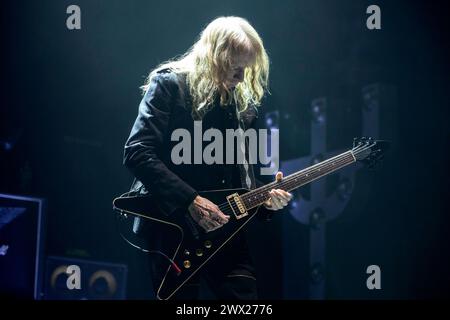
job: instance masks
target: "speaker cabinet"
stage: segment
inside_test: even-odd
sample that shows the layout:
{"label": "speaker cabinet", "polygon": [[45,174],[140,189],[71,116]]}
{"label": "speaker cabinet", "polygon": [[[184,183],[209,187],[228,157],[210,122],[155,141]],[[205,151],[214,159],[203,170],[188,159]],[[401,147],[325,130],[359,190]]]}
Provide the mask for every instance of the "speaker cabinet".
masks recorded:
{"label": "speaker cabinet", "polygon": [[126,265],[80,259],[76,259],[64,257],[48,256],[46,263],[44,300],[118,300],[126,298],[126,291],[127,269]]}
{"label": "speaker cabinet", "polygon": [[18,299],[40,299],[41,286],[42,282],[42,268],[44,240],[45,212],[45,203],[44,199],[35,198],[6,194],[0,194],[0,295]]}

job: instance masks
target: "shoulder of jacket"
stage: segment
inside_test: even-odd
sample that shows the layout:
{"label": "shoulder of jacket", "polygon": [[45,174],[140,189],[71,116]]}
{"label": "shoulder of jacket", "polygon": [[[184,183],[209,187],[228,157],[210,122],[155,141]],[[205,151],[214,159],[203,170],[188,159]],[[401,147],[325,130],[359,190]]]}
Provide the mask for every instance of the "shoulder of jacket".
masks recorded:
{"label": "shoulder of jacket", "polygon": [[173,71],[170,69],[166,69],[157,70],[154,75],[155,80],[158,80],[164,83],[165,84],[176,84],[179,82],[179,78],[177,74]]}

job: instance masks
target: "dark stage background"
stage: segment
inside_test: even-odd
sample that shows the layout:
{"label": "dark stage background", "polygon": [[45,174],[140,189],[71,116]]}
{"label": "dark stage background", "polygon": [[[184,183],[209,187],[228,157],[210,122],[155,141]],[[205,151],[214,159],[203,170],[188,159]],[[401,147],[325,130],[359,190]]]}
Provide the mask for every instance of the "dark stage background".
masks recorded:
{"label": "dark stage background", "polygon": [[[92,1],[2,1],[1,20],[1,57],[0,142],[0,192],[46,198],[48,203],[45,254],[127,265],[128,269],[126,297],[130,299],[152,299],[145,256],[123,242],[117,233],[110,201],[130,186],[131,176],[122,165],[123,146],[135,118],[141,97],[139,88],[148,72],[159,63],[188,49],[206,24],[217,16],[234,15],[247,18],[263,38],[271,59],[270,94],[266,99],[261,112],[279,111],[281,156],[282,162],[310,154],[310,106],[313,99],[326,96],[329,104],[327,147],[331,150],[349,148],[353,137],[360,134],[361,89],[367,85],[378,83],[391,88],[395,94],[384,96],[393,120],[380,123],[380,138],[392,140],[393,147],[377,172],[358,171],[352,197],[342,214],[326,226],[326,299],[409,299],[450,297],[448,215],[449,113],[448,10],[444,1],[314,1],[310,0],[274,1]],[[297,281],[298,294],[294,298],[308,298],[309,268],[308,226],[299,224],[286,230],[285,225],[294,223],[288,211],[268,223],[256,222],[248,229],[259,275],[260,297],[267,299],[293,298],[285,292],[284,284],[292,277]],[[366,267],[372,264],[380,265],[382,272],[382,290],[366,289]],[[76,3],[81,9],[81,30],[67,30],[66,25],[66,7]],[[368,30],[366,9],[371,3],[381,7],[382,30]],[[285,256],[294,252],[298,257],[295,275],[285,274]],[[294,242],[283,241],[286,232],[295,232]],[[306,187],[301,193],[307,200],[309,191]]]}

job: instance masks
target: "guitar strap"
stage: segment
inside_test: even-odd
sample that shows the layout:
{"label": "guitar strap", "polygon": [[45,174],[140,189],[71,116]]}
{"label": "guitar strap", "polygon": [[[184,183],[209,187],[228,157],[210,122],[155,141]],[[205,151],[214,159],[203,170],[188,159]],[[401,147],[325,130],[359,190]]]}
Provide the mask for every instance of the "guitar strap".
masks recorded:
{"label": "guitar strap", "polygon": [[[243,135],[246,129],[245,123],[235,103],[234,104],[235,114],[235,119],[237,122],[237,128],[242,129],[239,131],[242,138],[238,140],[241,142],[237,147],[237,152],[241,153],[243,159],[243,163],[237,163],[240,173],[241,180],[241,184],[243,188],[252,189],[256,189],[256,184],[254,174],[253,167],[250,160],[249,147],[249,139]],[[235,94],[234,96],[234,102],[236,101]]]}

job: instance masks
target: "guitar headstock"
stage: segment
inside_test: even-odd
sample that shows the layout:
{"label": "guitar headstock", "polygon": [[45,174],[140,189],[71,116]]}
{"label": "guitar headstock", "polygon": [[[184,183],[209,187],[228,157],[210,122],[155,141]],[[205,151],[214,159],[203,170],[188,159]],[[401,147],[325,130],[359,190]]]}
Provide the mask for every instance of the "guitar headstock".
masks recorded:
{"label": "guitar headstock", "polygon": [[385,151],[386,151],[389,145],[389,142],[384,140],[376,140],[370,137],[363,137],[361,138],[354,138],[352,152],[357,161],[360,161],[369,166],[369,168],[373,168],[377,163],[383,159]]}

